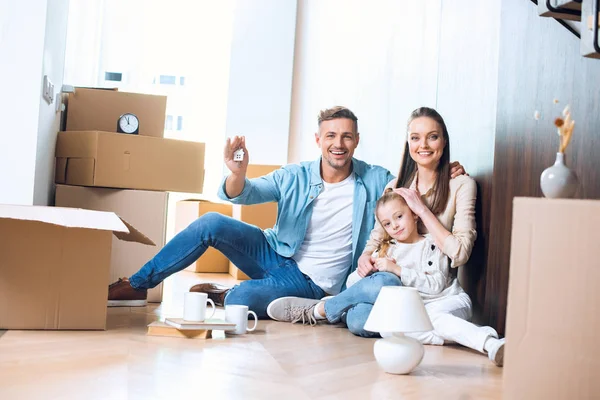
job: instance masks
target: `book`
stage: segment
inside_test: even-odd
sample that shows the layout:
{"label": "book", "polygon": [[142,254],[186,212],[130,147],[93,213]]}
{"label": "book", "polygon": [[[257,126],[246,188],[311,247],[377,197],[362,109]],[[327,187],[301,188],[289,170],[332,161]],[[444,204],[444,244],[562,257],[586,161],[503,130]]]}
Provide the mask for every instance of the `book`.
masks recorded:
{"label": "book", "polygon": [[155,321],[148,325],[147,335],[152,336],[158,336],[175,337],[195,339],[210,339],[212,336],[212,331],[208,329],[189,330],[180,330],[172,326],[159,321]]}
{"label": "book", "polygon": [[166,318],[165,323],[176,328],[180,330],[200,330],[204,329],[215,330],[235,330],[237,324],[220,319],[208,319],[202,322],[195,322],[187,321],[181,318]]}

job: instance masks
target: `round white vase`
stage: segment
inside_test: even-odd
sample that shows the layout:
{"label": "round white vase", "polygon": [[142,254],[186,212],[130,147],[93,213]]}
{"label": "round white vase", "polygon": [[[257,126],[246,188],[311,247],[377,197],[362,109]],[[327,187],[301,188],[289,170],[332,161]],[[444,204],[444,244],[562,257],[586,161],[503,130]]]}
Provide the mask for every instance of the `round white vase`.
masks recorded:
{"label": "round white vase", "polygon": [[550,198],[571,198],[574,196],[578,186],[578,180],[575,173],[565,165],[564,158],[564,153],[558,152],[554,165],[544,170],[541,175],[540,180],[540,186],[545,197]]}
{"label": "round white vase", "polygon": [[407,337],[402,334],[394,333],[393,335],[376,341],[374,345],[374,354],[377,361],[380,366],[385,372],[393,374],[408,374],[419,365],[424,355],[424,349],[422,344],[413,338]]}

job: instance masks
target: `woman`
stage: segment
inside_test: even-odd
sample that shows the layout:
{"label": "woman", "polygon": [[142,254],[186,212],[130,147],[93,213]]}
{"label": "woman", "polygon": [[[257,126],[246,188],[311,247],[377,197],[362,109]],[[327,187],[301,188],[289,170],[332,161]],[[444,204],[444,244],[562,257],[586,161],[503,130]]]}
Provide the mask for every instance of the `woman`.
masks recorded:
{"label": "woman", "polygon": [[[412,211],[419,219],[419,233],[428,233],[434,242],[451,260],[451,267],[455,268],[466,263],[471,253],[476,237],[475,209],[476,185],[473,179],[465,175],[450,179],[450,153],[448,132],[443,119],[434,109],[422,107],[412,112],[408,122],[407,140],[398,178],[387,184],[404,198]],[[330,323],[345,322],[353,334],[365,337],[377,337],[377,333],[365,331],[363,327],[381,287],[401,284],[400,278],[388,272],[379,272],[371,256],[381,245],[385,232],[382,226],[377,221],[365,249],[359,260],[357,272],[360,277],[366,277],[338,295],[324,302],[312,300],[286,298],[275,300],[270,306],[272,313],[286,318],[273,318],[313,323],[317,320],[326,318]],[[467,322],[472,317],[472,306],[469,296],[462,292],[431,304],[428,309],[435,330],[414,336],[425,344],[441,344],[452,339],[462,344],[488,354],[495,363],[502,365],[503,341],[499,341],[497,333],[491,327],[478,327]],[[485,349],[489,346],[494,343],[494,348]]]}

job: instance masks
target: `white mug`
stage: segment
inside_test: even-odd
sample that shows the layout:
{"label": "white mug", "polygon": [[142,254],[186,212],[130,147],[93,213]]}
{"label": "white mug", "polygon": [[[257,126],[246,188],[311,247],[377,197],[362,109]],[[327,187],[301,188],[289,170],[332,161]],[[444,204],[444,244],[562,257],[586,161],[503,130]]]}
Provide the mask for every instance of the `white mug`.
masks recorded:
{"label": "white mug", "polygon": [[[211,319],[215,312],[215,305],[213,300],[209,299],[207,293],[195,292],[186,292],[184,298],[184,314],[183,318],[185,321],[202,322],[206,319]],[[212,305],[212,311],[208,317],[206,317],[207,301]]]}
{"label": "white mug", "polygon": [[[258,319],[256,313],[248,309],[248,306],[242,305],[226,305],[225,308],[226,321],[237,324],[235,330],[226,331],[227,334],[244,334],[248,331],[253,331],[257,328]],[[248,328],[248,315],[252,315],[255,320],[253,328]]]}

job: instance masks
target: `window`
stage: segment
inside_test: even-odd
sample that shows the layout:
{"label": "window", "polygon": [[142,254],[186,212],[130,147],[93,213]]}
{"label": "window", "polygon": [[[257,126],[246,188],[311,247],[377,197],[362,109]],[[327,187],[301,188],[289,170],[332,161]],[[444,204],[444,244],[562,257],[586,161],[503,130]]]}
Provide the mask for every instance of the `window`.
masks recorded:
{"label": "window", "polygon": [[106,81],[110,81],[121,82],[122,80],[122,73],[114,72],[105,72],[105,79]]}
{"label": "window", "polygon": [[[87,0],[69,2],[69,11],[64,81],[75,86],[100,87],[119,87],[120,91],[168,96],[168,108],[165,112],[165,138],[183,139],[193,141],[206,143],[206,150],[204,191],[213,193],[218,189],[223,173],[223,161],[219,151],[212,149],[222,149],[225,138],[231,49],[236,2],[232,0],[218,1],[175,1],[176,6],[165,7],[165,2],[133,0]],[[107,73],[121,73],[121,81],[110,81],[119,77]],[[143,3],[143,17],[139,12]]]}
{"label": "window", "polygon": [[159,83],[162,84],[175,85],[176,83],[176,76],[170,75],[160,75],[159,79]]}

